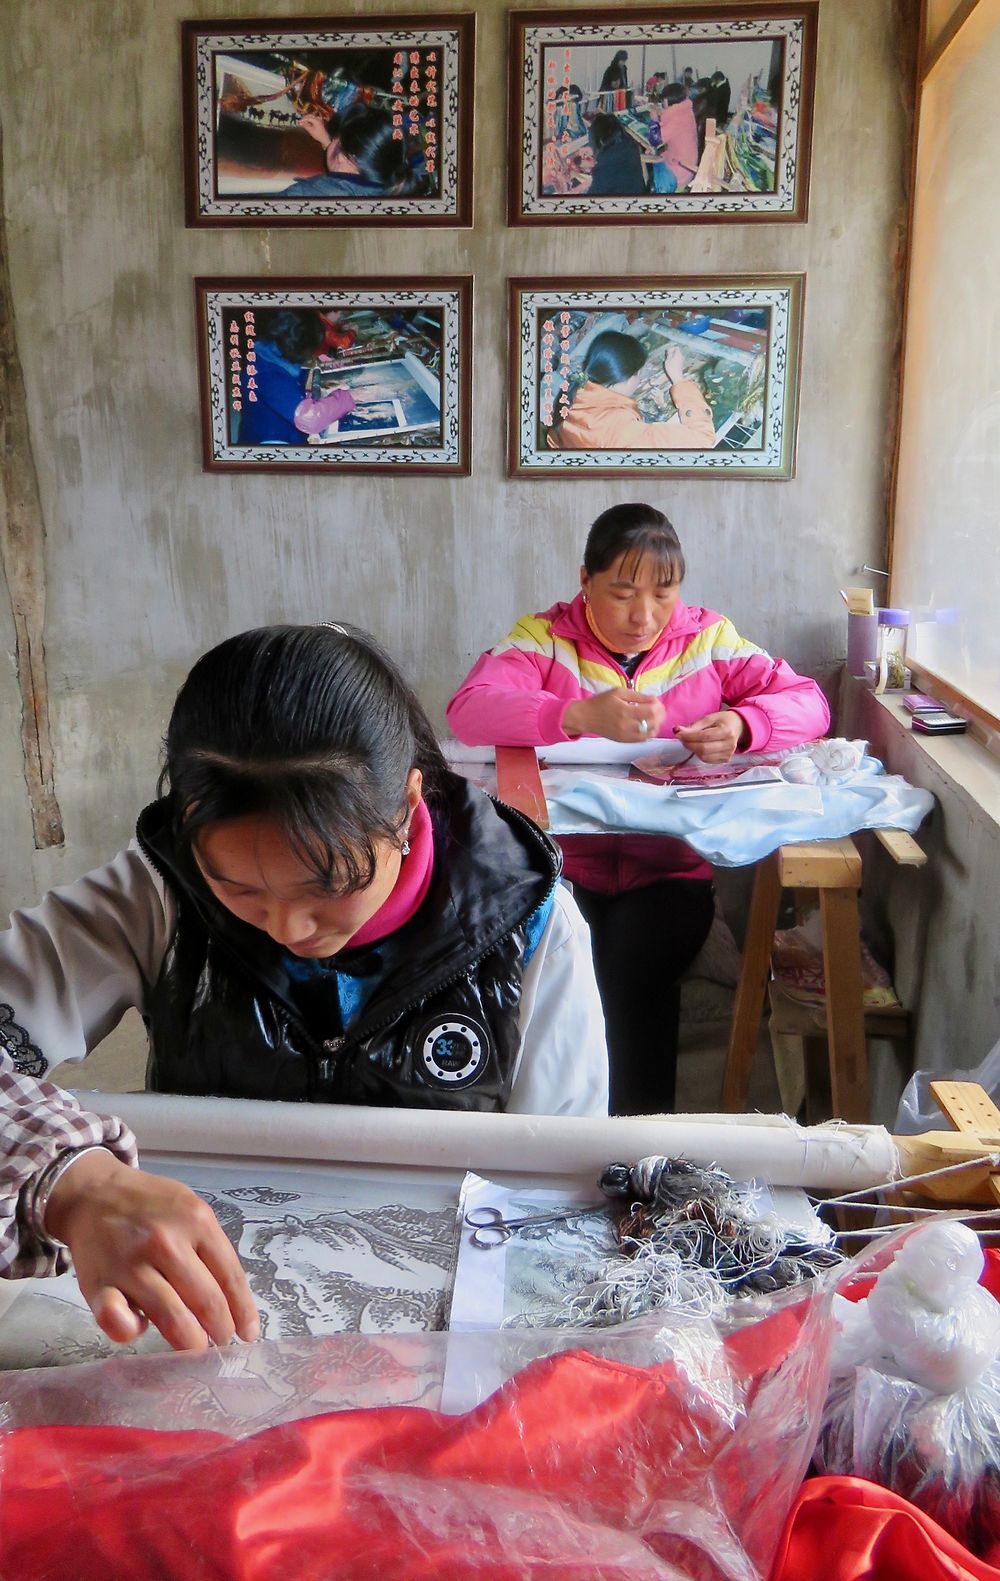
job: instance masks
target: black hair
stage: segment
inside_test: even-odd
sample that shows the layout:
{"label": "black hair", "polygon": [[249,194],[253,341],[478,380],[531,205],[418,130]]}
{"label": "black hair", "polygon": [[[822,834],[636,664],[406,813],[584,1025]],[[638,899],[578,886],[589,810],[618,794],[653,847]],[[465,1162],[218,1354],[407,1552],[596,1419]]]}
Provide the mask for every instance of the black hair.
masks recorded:
{"label": "black hair", "polygon": [[613,62],[617,62],[628,59],[628,51],[624,49],[620,49],[615,54],[613,58]]}
{"label": "black hair", "polygon": [[611,114],[600,112],[594,116],[589,129],[589,139],[594,152],[598,154],[622,137],[627,135],[617,117]]}
{"label": "black hair", "polygon": [[634,577],[647,554],[657,562],[660,583],[678,586],[683,580],[686,568],[683,552],[677,535],[670,521],[664,514],[648,504],[636,503],[613,506],[600,514],[591,527],[585,546],[583,564],[588,575],[606,571],[621,555],[630,557],[625,570]]}
{"label": "black hair", "polygon": [[686,101],[688,97],[688,95],[683,85],[678,82],[673,82],[668,84],[664,91],[664,99],[667,104],[672,105]]}
{"label": "black hair", "polygon": [[284,308],[260,308],[256,317],[256,336],[275,343],[283,358],[289,362],[301,364],[314,356],[323,343],[324,329],[315,310]]}
{"label": "black hair", "polygon": [[354,103],[344,113],[334,129],[343,153],[353,160],[362,178],[393,196],[424,195],[431,184],[427,177],[414,171],[410,165],[408,139],[395,137],[391,116],[388,111],[361,103]]}
{"label": "black hair", "polygon": [[600,385],[609,386],[624,382],[640,369],[647,360],[646,350],[636,337],[611,330],[598,333],[591,342],[583,358],[583,370],[586,378]]}
{"label": "black hair", "polygon": [[399,842],[407,820],[406,780],[413,767],[422,771],[424,796],[433,802],[446,767],[427,715],[393,663],[372,638],[355,627],[338,625],[264,627],[229,638],[198,660],[178,693],[167,731],[160,793],[169,788],[169,811],[177,846],[188,855],[200,830],[211,824],[253,815],[274,818],[297,855],[325,885],[340,892],[361,890],[374,880],[379,840]]}

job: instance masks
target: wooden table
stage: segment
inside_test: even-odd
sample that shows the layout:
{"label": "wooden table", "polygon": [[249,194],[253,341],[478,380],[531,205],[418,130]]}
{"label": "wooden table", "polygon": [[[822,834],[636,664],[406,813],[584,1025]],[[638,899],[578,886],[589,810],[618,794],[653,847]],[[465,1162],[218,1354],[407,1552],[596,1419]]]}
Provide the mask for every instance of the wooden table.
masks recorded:
{"label": "wooden table", "polygon": [[[723,1081],[722,1107],[733,1112],[746,1111],[750,1076],[762,1016],[782,889],[813,889],[819,894],[826,993],[826,1022],[833,1114],[844,1120],[863,1123],[869,1120],[867,1070],[858,899],[862,876],[861,856],[852,838],[783,845],[757,863]],[[497,747],[496,752],[497,793],[501,799],[534,819],[542,828],[549,829],[549,818],[535,749],[527,747]],[[925,854],[908,833],[889,829],[875,834],[897,863],[918,866],[926,861]]]}

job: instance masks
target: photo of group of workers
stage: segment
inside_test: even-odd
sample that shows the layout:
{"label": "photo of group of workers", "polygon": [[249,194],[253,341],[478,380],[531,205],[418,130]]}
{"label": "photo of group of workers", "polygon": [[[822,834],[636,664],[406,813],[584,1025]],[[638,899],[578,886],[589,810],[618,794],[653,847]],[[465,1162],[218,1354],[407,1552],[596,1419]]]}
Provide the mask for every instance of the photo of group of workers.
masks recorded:
{"label": "photo of group of workers", "polygon": [[618,310],[538,309],[537,326],[539,353],[537,447],[549,451],[643,451],[750,450],[762,447],[771,313],[768,307],[728,306],[707,302],[702,306]]}
{"label": "photo of group of workers", "polygon": [[304,446],[427,448],[441,443],[443,311],[430,306],[392,310],[331,304],[312,307],[262,305],[222,309],[227,387],[228,443],[237,447]]}
{"label": "photo of group of workers", "polygon": [[784,48],[781,38],[749,37],[731,40],[666,42],[638,40],[613,48],[606,44],[552,44],[543,48],[543,131],[541,143],[541,183],[545,196],[615,197],[715,192],[774,192]]}
{"label": "photo of group of workers", "polygon": [[345,198],[378,200],[437,196],[440,190],[442,51],[432,48],[412,49],[402,43],[396,48],[239,49],[214,54],[215,94],[215,182],[219,197],[265,197],[276,200]]}

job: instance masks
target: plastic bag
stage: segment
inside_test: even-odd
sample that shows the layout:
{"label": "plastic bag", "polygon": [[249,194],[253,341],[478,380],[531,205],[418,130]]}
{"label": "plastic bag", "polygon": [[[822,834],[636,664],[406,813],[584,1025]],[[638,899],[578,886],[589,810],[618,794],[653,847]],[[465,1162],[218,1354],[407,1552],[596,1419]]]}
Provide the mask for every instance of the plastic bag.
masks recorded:
{"label": "plastic bag", "polygon": [[[995,1564],[1000,1558],[1000,1360],[994,1359],[1000,1339],[1000,1311],[992,1295],[973,1286],[974,1301],[960,1295],[961,1280],[940,1280],[938,1310],[927,1310],[924,1335],[915,1332],[914,1315],[901,1307],[893,1318],[893,1301],[884,1301],[874,1323],[866,1324],[863,1298],[852,1321],[845,1323],[833,1349],[831,1383],[813,1462],[820,1474],[857,1476],[873,1481],[911,1501],[978,1556]],[[949,1358],[960,1386],[943,1393],[926,1386],[929,1379],[946,1377]],[[893,1245],[915,1244],[913,1231]],[[991,1253],[993,1278],[1000,1267],[1000,1257]]]}
{"label": "plastic bag", "polygon": [[[643,1319],[607,1330],[358,1336],[234,1346],[201,1354],[137,1357],[2,1377],[0,1421],[0,1574],[28,1581],[287,1581],[421,1580],[446,1573],[450,1581],[564,1581],[763,1581],[809,1459],[827,1383],[833,1280],[832,1275],[771,1297],[735,1304],[724,1321]],[[464,1375],[468,1409],[450,1416],[438,1409],[445,1366]],[[491,1393],[481,1387],[499,1371],[505,1382]]]}
{"label": "plastic bag", "polygon": [[867,741],[832,738],[816,741],[804,750],[787,753],[781,765],[783,777],[793,783],[822,784],[834,785],[846,783],[860,771],[867,754]]}

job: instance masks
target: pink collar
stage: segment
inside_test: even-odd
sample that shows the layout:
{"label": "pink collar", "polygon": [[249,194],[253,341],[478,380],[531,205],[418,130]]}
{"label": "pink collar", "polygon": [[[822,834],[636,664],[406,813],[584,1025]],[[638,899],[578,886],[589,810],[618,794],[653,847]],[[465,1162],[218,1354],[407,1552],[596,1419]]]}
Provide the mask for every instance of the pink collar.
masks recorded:
{"label": "pink collar", "polygon": [[408,834],[409,854],[402,859],[399,875],[392,891],[379,909],[351,938],[348,947],[352,949],[372,944],[399,930],[416,912],[427,895],[433,872],[433,828],[426,804],[422,799],[413,811]]}

